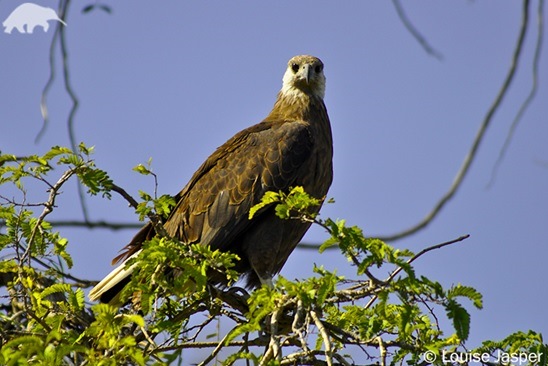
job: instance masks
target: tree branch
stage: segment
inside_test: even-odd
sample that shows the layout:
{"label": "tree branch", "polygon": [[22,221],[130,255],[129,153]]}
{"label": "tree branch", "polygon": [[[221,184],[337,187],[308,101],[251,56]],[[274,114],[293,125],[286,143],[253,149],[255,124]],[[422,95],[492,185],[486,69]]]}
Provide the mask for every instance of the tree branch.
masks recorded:
{"label": "tree branch", "polygon": [[[53,220],[49,222],[56,227],[72,227],[76,228],[99,229],[109,229],[114,231],[118,230],[135,229],[141,228],[144,224],[140,222],[129,223],[131,222],[108,222],[103,220],[93,221],[67,220]],[[0,228],[4,224],[0,222]]]}
{"label": "tree branch", "polygon": [[490,181],[487,186],[491,187],[495,180],[499,168],[516,130],[524,115],[529,106],[535,97],[538,89],[539,71],[539,64],[542,45],[544,28],[543,23],[543,7],[544,1],[540,0],[538,4],[537,17],[537,37],[532,66],[532,85],[529,93],[523,102],[512,122],[506,138],[493,167]]}
{"label": "tree branch", "polygon": [[59,190],[62,186],[70,177],[76,173],[76,169],[74,168],[64,172],[64,173],[54,185],[50,188],[48,200],[43,204],[44,208],[41,214],[38,218],[36,223],[33,228],[30,236],[28,240],[28,244],[26,250],[21,259],[21,263],[31,256],[31,248],[33,247],[33,243],[36,236],[37,232],[42,230],[41,225],[46,216],[50,214],[55,206],[55,200]]}
{"label": "tree branch", "polygon": [[[459,237],[459,238],[438,244],[428,247],[422,250],[416,254],[407,261],[407,264],[410,264],[423,255],[428,252],[445,247],[446,246],[454,244],[463,241],[471,236],[468,234]],[[402,267],[398,267],[393,271],[385,281],[385,284],[388,285],[403,269]],[[374,295],[366,305],[365,309],[369,308],[376,300],[378,297],[378,295]]]}
{"label": "tree branch", "polygon": [[486,114],[482,122],[470,149],[467,154],[449,189],[442,197],[427,216],[415,226],[395,234],[384,236],[378,236],[382,241],[394,241],[406,237],[423,229],[437,216],[448,201],[451,200],[459,188],[469,170],[471,165],[475,158],[479,147],[485,135],[486,131],[501,103],[508,91],[512,81],[515,75],[517,66],[522,52],[525,36],[529,20],[528,14],[529,0],[523,0],[522,20],[518,38],[511,60],[511,63],[505,79],[495,99]]}
{"label": "tree branch", "polygon": [[[65,90],[69,96],[72,103],[68,118],[67,124],[70,146],[75,153],[77,150],[76,136],[74,130],[74,124],[75,116],[79,106],[79,100],[72,86],[71,82],[68,58],[68,53],[66,41],[66,27],[58,22],[49,49],[49,68],[50,70],[48,79],[42,91],[41,96],[40,107],[43,120],[42,126],[35,138],[37,144],[44,134],[49,124],[49,113],[47,103],[47,98],[56,77],[55,70],[55,50],[58,39],[60,42],[60,48],[62,59],[63,78]],[[85,200],[86,196],[82,184],[77,181],[77,190],[85,222],[90,220]],[[60,0],[58,8],[58,13],[61,20],[66,21],[68,14],[68,9],[70,4],[70,0]]]}
{"label": "tree branch", "polygon": [[328,366],[332,366],[332,361],[333,351],[331,342],[329,338],[329,335],[326,330],[322,322],[319,318],[315,311],[316,310],[310,310],[309,313],[320,333],[324,344],[326,361]]}
{"label": "tree branch", "polygon": [[399,0],[392,0],[393,3],[396,10],[398,16],[406,28],[411,34],[419,43],[428,54],[438,59],[438,60],[442,60],[443,58],[442,54],[433,48],[417,29],[416,29],[407,16]]}
{"label": "tree branch", "polygon": [[[169,237],[165,229],[162,224],[162,222],[159,216],[152,212],[148,212],[147,216],[151,221],[157,234],[163,237]],[[116,192],[120,194],[134,209],[138,209],[138,202],[122,188],[113,183],[111,185],[111,190]]]}
{"label": "tree branch", "polygon": [[[68,53],[66,42],[66,27],[59,24],[57,26],[60,30],[59,34],[60,40],[60,45],[62,58],[63,74],[65,90],[69,96],[72,103],[68,118],[67,126],[70,144],[73,151],[77,151],[77,143],[74,128],[74,124],[76,113],[79,107],[79,100],[72,86],[69,68]],[[78,194],[85,222],[89,220],[89,215],[85,199],[86,195],[83,186],[78,180],[77,184]],[[71,1],[69,0],[61,0],[61,6],[60,17],[65,20],[67,19],[69,6]]]}

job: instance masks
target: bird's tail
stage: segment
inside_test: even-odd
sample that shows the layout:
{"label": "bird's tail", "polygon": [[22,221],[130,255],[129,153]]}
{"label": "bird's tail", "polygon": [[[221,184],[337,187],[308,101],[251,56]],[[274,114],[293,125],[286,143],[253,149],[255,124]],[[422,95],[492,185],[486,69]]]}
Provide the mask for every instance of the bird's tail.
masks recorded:
{"label": "bird's tail", "polygon": [[104,303],[108,303],[112,305],[119,305],[123,303],[120,299],[121,290],[128,284],[131,279],[131,275],[135,269],[137,264],[134,264],[128,267],[126,265],[127,261],[137,256],[141,250],[139,250],[125,260],[117,267],[112,271],[91,290],[88,296],[91,301],[96,301],[98,300]]}

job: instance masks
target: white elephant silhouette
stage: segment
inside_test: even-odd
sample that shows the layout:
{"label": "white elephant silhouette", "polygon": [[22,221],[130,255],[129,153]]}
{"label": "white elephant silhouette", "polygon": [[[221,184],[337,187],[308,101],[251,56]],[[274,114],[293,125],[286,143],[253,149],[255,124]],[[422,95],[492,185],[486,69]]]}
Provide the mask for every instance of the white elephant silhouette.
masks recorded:
{"label": "white elephant silhouette", "polygon": [[[51,8],[43,7],[33,3],[24,3],[15,8],[2,24],[5,27],[4,32],[10,34],[15,27],[20,33],[25,33],[32,34],[35,27],[40,26],[44,29],[44,33],[48,31],[49,27],[48,20],[55,20],[60,22],[66,26],[66,23],[58,17],[57,13]],[[25,29],[25,24],[26,26],[26,32]]]}

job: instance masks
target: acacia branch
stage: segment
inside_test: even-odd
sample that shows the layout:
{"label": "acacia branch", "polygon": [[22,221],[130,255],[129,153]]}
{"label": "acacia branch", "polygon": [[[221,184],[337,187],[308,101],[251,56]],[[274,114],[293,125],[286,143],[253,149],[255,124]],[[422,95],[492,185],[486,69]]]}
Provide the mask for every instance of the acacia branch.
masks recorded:
{"label": "acacia branch", "polygon": [[[160,217],[156,214],[152,212],[148,212],[147,216],[151,221],[157,234],[163,237],[169,237],[165,229],[162,224]],[[122,188],[112,183],[111,186],[111,190],[116,192],[122,196],[134,209],[138,209],[138,202]]]}
{"label": "acacia branch", "polygon": [[67,273],[53,266],[48,264],[45,262],[34,256],[32,256],[31,259],[45,268],[48,269],[52,270],[63,277],[70,280],[74,281],[76,284],[76,286],[87,287],[93,286],[93,285],[97,284],[97,281],[93,281],[79,278],[74,276],[69,273]]}
{"label": "acacia branch", "polygon": [[41,214],[38,218],[36,223],[33,228],[30,236],[28,240],[28,244],[26,250],[21,259],[21,262],[24,262],[27,257],[30,258],[31,249],[33,245],[34,240],[36,236],[37,232],[42,230],[41,226],[46,216],[50,214],[55,206],[55,200],[61,187],[70,177],[76,173],[76,168],[74,168],[64,172],[64,173],[59,179],[49,190],[49,196],[47,201],[43,204],[44,208]]}
{"label": "acacia branch", "polygon": [[[410,264],[423,255],[428,252],[448,246],[462,241],[470,237],[470,235],[468,234],[459,237],[459,238],[438,244],[428,247],[422,250],[416,254],[407,261],[407,264]],[[388,285],[404,268],[400,266],[393,271],[385,281],[385,285]],[[366,305],[365,309],[369,308],[377,299],[378,295],[375,294]]]}
{"label": "acacia branch", "polygon": [[529,0],[523,0],[522,18],[521,25],[516,45],[511,60],[510,66],[501,88],[499,90],[492,104],[489,108],[481,124],[470,149],[467,154],[448,191],[442,197],[427,216],[416,225],[410,228],[395,234],[378,237],[384,241],[394,241],[406,237],[419,231],[427,226],[440,212],[449,200],[451,200],[459,188],[469,170],[471,165],[475,158],[479,147],[492,120],[495,113],[498,109],[507,93],[515,75],[519,59],[522,54],[525,36],[529,21],[528,12],[529,4]]}

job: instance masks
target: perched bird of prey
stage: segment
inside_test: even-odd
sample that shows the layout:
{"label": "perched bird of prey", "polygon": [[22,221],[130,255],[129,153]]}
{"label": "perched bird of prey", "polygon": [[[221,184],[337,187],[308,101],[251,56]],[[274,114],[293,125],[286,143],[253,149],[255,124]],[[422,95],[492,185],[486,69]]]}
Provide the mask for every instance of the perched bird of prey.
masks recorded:
{"label": "perched bird of prey", "polygon": [[[175,198],[177,203],[163,225],[168,234],[186,244],[197,243],[208,245],[211,249],[235,253],[240,257],[234,268],[245,277],[249,288],[271,283],[272,279],[282,268],[291,253],[309,228],[310,224],[299,220],[282,220],[275,215],[274,206],[260,211],[250,220],[248,216],[250,208],[257,204],[267,191],[288,191],[290,187],[302,186],[307,193],[316,198],[324,198],[332,181],[332,158],[333,152],[331,128],[326,108],[323,101],[325,86],[324,66],[321,60],[313,56],[301,55],[290,59],[283,78],[283,85],[271,112],[263,121],[239,132],[216,150],[194,174],[188,183]],[[121,264],[90,291],[89,299],[112,303],[127,282],[138,263],[126,268],[125,261],[138,254],[144,241],[152,238],[155,234],[152,224],[148,222],[136,235],[121,254],[113,262],[124,260]],[[209,279],[213,283],[223,283],[222,277]]]}

